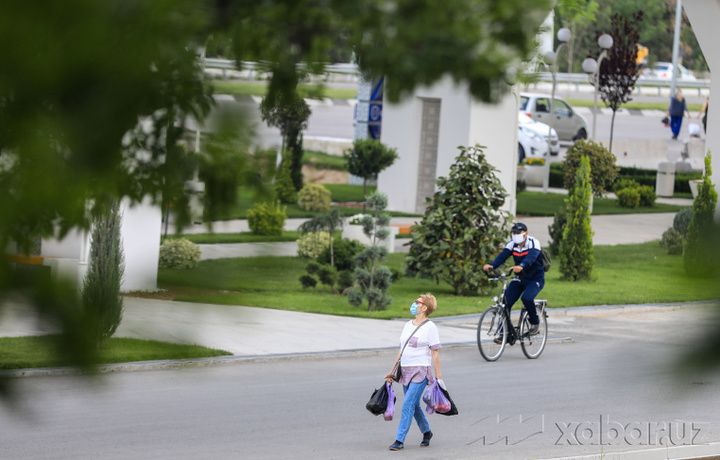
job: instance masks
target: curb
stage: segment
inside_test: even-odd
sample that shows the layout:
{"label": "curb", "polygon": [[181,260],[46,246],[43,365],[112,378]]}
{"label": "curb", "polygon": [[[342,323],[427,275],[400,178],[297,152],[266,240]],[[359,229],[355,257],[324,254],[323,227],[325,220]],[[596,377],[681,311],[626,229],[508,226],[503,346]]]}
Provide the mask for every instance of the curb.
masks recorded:
{"label": "curb", "polygon": [[[396,352],[396,347],[373,348],[297,353],[261,355],[241,355],[173,360],[164,360],[109,364],[100,365],[90,369],[67,367],[8,370],[0,371],[0,378],[13,378],[101,374],[120,372],[134,372],[154,370],[170,370],[190,368],[200,368],[234,364],[259,363],[298,360],[318,360],[342,358],[350,356],[356,357],[374,356]],[[704,308],[717,305],[717,301],[698,301],[685,303],[592,306],[549,309],[549,316],[582,316],[600,317],[631,312],[637,313],[661,311],[669,309],[692,308]],[[479,318],[482,313],[436,318],[432,320],[437,323],[447,323],[454,321]],[[443,349],[455,349],[474,348],[478,345],[474,342],[458,342],[443,344]],[[548,343],[573,343],[572,337],[548,337]],[[448,326],[466,328],[470,327],[462,324],[454,325],[448,324]]]}

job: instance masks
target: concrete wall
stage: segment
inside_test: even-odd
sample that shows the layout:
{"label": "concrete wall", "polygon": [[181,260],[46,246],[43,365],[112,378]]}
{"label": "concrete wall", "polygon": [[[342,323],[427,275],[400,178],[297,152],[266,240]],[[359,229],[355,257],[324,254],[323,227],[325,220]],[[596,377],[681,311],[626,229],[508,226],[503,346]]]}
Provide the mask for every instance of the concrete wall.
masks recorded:
{"label": "concrete wall", "polygon": [[[720,76],[720,49],[717,45],[717,26],[720,22],[720,0],[683,0],[682,5],[689,20],[709,67],[710,73],[716,77]],[[720,125],[720,78],[711,79],[709,107],[707,124],[708,126],[705,144],[706,149],[713,153],[712,162],[712,181],[715,185],[717,190],[720,183],[720,137],[715,127]],[[720,208],[716,209],[716,219],[720,219]]]}
{"label": "concrete wall", "polygon": [[489,162],[499,169],[501,182],[511,196],[506,205],[507,210],[515,212],[515,188],[517,145],[517,115],[518,107],[517,94],[509,94],[497,105],[483,104],[473,101],[465,86],[456,85],[451,79],[447,78],[433,86],[419,88],[409,97],[396,105],[384,100],[382,142],[398,151],[399,159],[378,176],[378,190],[388,195],[390,210],[409,212],[424,212],[416,206],[419,199],[425,198],[418,196],[418,179],[421,175],[421,131],[423,100],[428,99],[440,101],[439,135],[437,141],[437,161],[435,167],[435,178],[446,175],[459,152],[457,147],[473,145],[477,143],[486,147],[485,152]]}
{"label": "concrete wall", "polygon": [[[122,292],[138,290],[156,290],[161,227],[161,212],[158,206],[152,206],[148,200],[131,208],[128,200],[124,200],[121,204],[122,219],[121,236],[125,257],[125,275],[121,287]],[[48,265],[63,273],[59,275],[75,280],[79,289],[86,274],[91,241],[90,232],[72,231],[62,239],[43,239],[42,244],[42,256],[59,258],[55,261],[49,260]],[[68,269],[72,263],[75,269]]]}

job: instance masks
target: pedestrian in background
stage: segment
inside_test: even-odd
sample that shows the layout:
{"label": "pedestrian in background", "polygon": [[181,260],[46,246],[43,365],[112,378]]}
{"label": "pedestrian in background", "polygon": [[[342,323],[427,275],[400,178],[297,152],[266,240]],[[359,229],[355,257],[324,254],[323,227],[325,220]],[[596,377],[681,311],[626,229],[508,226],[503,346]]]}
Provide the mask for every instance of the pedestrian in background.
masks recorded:
{"label": "pedestrian in background", "polygon": [[702,118],[703,128],[704,126],[704,132],[707,133],[707,115],[709,104],[709,95],[708,95],[705,102],[704,102],[701,110],[699,114],[698,115],[698,119]]}
{"label": "pedestrian in background", "polygon": [[[395,451],[404,449],[404,441],[414,418],[423,436],[420,447],[429,447],[430,440],[433,436],[426,416],[420,404],[421,397],[427,385],[432,384],[434,380],[431,374],[431,365],[434,365],[436,379],[441,380],[439,350],[441,346],[437,326],[427,318],[435,311],[437,304],[436,298],[429,293],[420,296],[411,304],[410,312],[416,319],[406,322],[400,337],[400,351],[395,362],[400,361],[402,371],[399,383],[403,386],[404,397],[401,415],[395,442],[388,448]],[[391,371],[385,376],[387,383],[392,383]],[[404,350],[401,348],[407,343]]]}
{"label": "pedestrian in background", "polygon": [[670,118],[670,126],[673,134],[672,139],[677,140],[682,124],[682,120],[685,113],[687,113],[689,118],[691,117],[687,107],[686,102],[682,95],[682,91],[679,87],[676,91],[676,96],[671,99],[667,114]]}

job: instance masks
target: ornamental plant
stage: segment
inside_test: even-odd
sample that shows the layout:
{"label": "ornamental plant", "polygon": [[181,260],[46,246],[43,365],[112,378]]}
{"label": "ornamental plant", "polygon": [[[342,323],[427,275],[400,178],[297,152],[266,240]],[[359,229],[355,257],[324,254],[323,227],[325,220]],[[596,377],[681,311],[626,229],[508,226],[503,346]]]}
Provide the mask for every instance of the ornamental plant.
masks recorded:
{"label": "ornamental plant", "polygon": [[201,251],[197,245],[184,238],[170,239],[164,241],[160,248],[159,261],[159,267],[164,268],[191,269],[196,267],[201,257]]}
{"label": "ornamental plant", "polygon": [[298,256],[315,260],[330,246],[329,237],[329,233],[325,231],[318,231],[316,232],[309,232],[302,235],[297,239],[298,247]]}
{"label": "ornamental plant", "polygon": [[460,152],[446,177],[441,177],[436,180],[438,190],[432,198],[428,198],[426,211],[420,223],[412,227],[412,240],[406,262],[406,273],[410,276],[419,276],[447,282],[457,295],[475,295],[488,293],[490,286],[482,269],[484,264],[491,262],[506,242],[510,232],[510,213],[500,210],[507,196],[496,174],[497,170],[486,160],[482,146],[477,145],[470,147],[459,147]]}
{"label": "ornamental plant", "polygon": [[279,202],[272,207],[263,201],[262,203],[255,203],[247,213],[248,221],[248,225],[252,233],[256,235],[281,235],[284,227],[285,221],[287,217],[286,211],[286,207],[280,207]]}
{"label": "ornamental plant", "polygon": [[286,154],[281,166],[280,168],[279,168],[275,182],[275,190],[277,199],[284,204],[293,204],[297,202],[298,198],[297,190],[295,188],[291,175],[291,160]]}
{"label": "ornamental plant", "polygon": [[324,212],[328,211],[330,209],[331,201],[331,192],[321,184],[307,184],[302,188],[298,194],[298,204],[300,208],[307,211]]}
{"label": "ornamental plant", "polygon": [[586,157],[582,157],[573,183],[577,185],[572,188],[566,201],[567,221],[560,246],[560,270],[564,279],[569,281],[586,280],[590,279],[594,261],[592,238],[593,233],[591,228],[589,207],[591,194],[590,175],[590,160]]}
{"label": "ornamental plant", "polygon": [[705,168],[702,183],[698,185],[698,193],[693,204],[693,217],[688,227],[683,255],[683,264],[688,275],[707,277],[713,274],[718,264],[716,260],[719,248],[718,239],[718,228],[714,221],[714,217],[718,196],[711,181],[712,170],[711,165],[711,156],[709,152],[705,158]]}
{"label": "ornamental plant", "polygon": [[380,193],[375,193],[366,199],[366,204],[372,215],[365,215],[362,220],[363,232],[371,241],[371,245],[366,247],[362,252],[355,257],[356,267],[354,273],[355,287],[348,292],[348,302],[357,307],[361,306],[364,299],[368,300],[368,311],[383,310],[392,303],[392,298],[386,294],[392,282],[392,273],[390,269],[379,264],[386,259],[388,253],[387,248],[378,244],[387,239],[390,233],[387,227],[390,222],[390,215],[382,211],[387,207],[387,197]]}
{"label": "ornamental plant", "polygon": [[121,214],[119,210],[119,203],[116,199],[107,213],[96,218],[93,223],[91,246],[87,273],[83,281],[82,296],[82,305],[87,316],[90,336],[99,348],[104,340],[112,336],[121,322],[123,310],[123,298],[120,294],[120,289],[125,267],[123,250],[120,236],[121,220]]}
{"label": "ornamental plant", "polygon": [[617,176],[619,169],[616,165],[616,157],[601,144],[596,143],[592,141],[578,140],[567,150],[563,164],[564,174],[564,187],[570,191],[575,185],[577,176],[577,171],[580,167],[581,159],[586,156],[589,160],[590,172],[590,181],[592,192],[595,197],[601,197],[607,192],[612,190],[612,186]]}

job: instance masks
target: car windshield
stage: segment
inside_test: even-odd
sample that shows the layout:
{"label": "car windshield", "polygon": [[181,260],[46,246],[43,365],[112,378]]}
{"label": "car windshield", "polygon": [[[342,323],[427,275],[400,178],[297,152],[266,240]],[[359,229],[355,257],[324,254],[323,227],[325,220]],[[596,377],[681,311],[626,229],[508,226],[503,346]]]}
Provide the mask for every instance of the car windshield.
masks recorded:
{"label": "car windshield", "polygon": [[520,101],[520,110],[522,111],[526,110],[528,104],[529,98],[526,96],[521,96]]}

